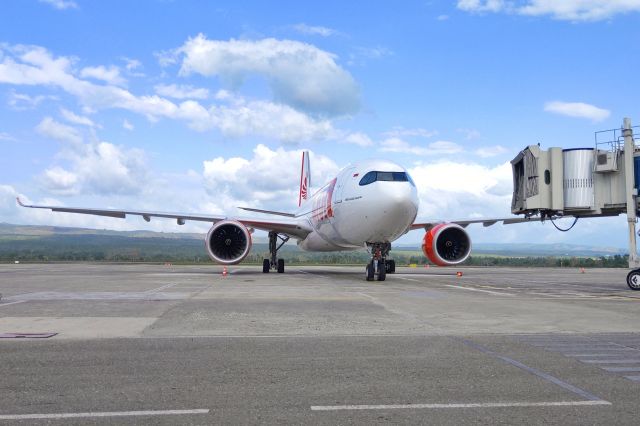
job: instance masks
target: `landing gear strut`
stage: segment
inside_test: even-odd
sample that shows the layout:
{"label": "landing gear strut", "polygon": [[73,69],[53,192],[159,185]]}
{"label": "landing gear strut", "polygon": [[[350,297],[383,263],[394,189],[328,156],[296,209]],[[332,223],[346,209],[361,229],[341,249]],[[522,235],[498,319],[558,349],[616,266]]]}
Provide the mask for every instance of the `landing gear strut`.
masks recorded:
{"label": "landing gear strut", "polygon": [[271,230],[268,235],[269,239],[269,245],[270,259],[263,259],[263,273],[268,273],[271,269],[275,269],[279,273],[284,273],[285,266],[284,265],[284,259],[278,259],[277,254],[278,250],[289,240],[289,236],[283,236]]}
{"label": "landing gear strut", "polygon": [[367,246],[372,256],[371,260],[366,267],[366,281],[373,281],[376,275],[378,281],[385,281],[387,273],[391,273],[395,272],[395,261],[386,259],[391,249],[391,243],[367,243]]}

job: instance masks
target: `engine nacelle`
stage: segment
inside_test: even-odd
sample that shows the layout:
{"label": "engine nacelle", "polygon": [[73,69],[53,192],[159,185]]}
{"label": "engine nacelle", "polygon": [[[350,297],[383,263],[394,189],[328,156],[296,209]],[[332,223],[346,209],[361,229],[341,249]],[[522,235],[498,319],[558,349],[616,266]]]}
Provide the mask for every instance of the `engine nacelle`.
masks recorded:
{"label": "engine nacelle", "polygon": [[426,233],[423,240],[422,249],[426,257],[433,263],[439,266],[448,266],[460,264],[468,258],[471,250],[471,241],[468,234],[460,225],[449,223],[443,223],[435,226]]}
{"label": "engine nacelle", "polygon": [[224,220],[214,224],[207,234],[205,242],[206,249],[208,254],[212,260],[218,263],[226,265],[232,265],[241,262],[248,254],[251,248],[252,243],[250,231],[241,223],[233,220]]}

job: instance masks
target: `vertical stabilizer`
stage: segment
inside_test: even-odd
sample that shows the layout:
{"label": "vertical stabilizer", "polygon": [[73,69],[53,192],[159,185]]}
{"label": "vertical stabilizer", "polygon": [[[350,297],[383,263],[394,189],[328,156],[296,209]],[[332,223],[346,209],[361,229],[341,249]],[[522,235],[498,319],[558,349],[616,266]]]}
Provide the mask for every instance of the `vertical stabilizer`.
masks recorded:
{"label": "vertical stabilizer", "polygon": [[309,161],[309,151],[303,151],[302,156],[302,161],[300,182],[299,195],[299,199],[298,206],[300,207],[308,198],[309,193],[311,186],[310,164]]}

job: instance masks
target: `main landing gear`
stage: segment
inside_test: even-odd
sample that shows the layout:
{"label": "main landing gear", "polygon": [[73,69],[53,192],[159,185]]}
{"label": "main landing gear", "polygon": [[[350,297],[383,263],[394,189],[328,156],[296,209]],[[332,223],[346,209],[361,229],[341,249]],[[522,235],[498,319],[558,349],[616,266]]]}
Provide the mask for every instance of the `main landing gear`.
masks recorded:
{"label": "main landing gear", "polygon": [[278,259],[277,254],[278,250],[289,240],[289,236],[282,236],[275,232],[271,231],[268,235],[269,239],[269,245],[270,259],[263,259],[263,273],[269,273],[271,269],[275,269],[279,273],[284,273],[285,268],[285,264],[284,259]]}
{"label": "main landing gear", "polygon": [[633,269],[635,270],[630,271],[627,276],[627,283],[630,289],[638,291],[639,289],[640,291],[640,269]]}
{"label": "main landing gear", "polygon": [[371,261],[367,265],[365,271],[365,276],[367,281],[373,281],[376,276],[378,281],[385,281],[387,273],[395,273],[395,261],[391,259],[386,259],[391,249],[391,243],[366,243],[371,253],[372,257]]}

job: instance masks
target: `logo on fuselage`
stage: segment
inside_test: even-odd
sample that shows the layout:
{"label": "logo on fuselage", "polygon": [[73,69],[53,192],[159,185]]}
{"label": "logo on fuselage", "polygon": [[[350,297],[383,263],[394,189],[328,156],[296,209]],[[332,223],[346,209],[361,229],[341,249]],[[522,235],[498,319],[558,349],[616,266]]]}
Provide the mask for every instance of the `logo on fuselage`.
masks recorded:
{"label": "logo on fuselage", "polygon": [[335,178],[313,196],[313,205],[311,217],[313,222],[317,224],[326,221],[333,216],[332,200],[334,189],[336,184],[337,178]]}

